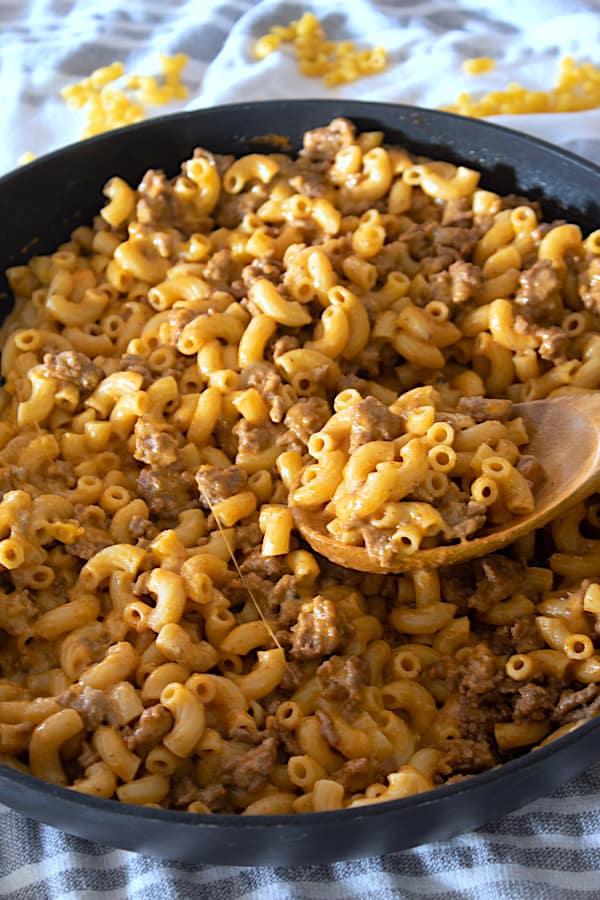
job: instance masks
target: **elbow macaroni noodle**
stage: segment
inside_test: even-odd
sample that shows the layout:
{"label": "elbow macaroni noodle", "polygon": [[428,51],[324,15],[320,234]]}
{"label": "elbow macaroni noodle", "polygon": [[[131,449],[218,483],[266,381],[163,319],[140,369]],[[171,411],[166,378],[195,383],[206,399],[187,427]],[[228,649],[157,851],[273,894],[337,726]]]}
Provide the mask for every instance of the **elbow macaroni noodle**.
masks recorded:
{"label": "elbow macaroni noodle", "polygon": [[22,770],[84,794],[195,813],[285,813],[333,810],[409,796],[481,771],[571,730],[597,712],[600,689],[600,502],[594,496],[504,552],[453,570],[384,577],[341,570],[310,553],[295,533],[287,497],[323,511],[336,538],[369,547],[384,560],[394,543],[409,551],[439,539],[464,539],[475,527],[530,509],[540,468],[526,452],[527,434],[511,402],[600,388],[600,240],[571,225],[541,223],[537,205],[480,189],[478,172],[385,146],[380,131],[356,135],[352,124],[340,119],[306,134],[301,156],[254,154],[237,161],[198,149],[173,180],[151,170],[135,190],[116,175],[105,187],[106,205],[90,227],[82,225],[54,252],[7,271],[16,305],[3,325],[0,401],[0,754]]}

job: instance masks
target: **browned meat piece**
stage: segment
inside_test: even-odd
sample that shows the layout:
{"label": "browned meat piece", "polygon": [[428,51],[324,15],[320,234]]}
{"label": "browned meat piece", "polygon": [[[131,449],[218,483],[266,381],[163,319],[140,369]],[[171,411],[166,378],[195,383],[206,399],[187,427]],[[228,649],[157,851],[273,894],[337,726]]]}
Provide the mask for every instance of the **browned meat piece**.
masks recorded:
{"label": "browned meat piece", "polygon": [[466,664],[460,667],[459,672],[461,680],[461,689],[464,693],[480,695],[488,693],[495,689],[499,680],[498,666],[493,653],[483,642],[476,645]]}
{"label": "browned meat piece", "polygon": [[309,168],[296,175],[289,179],[290,186],[299,193],[312,198],[318,198],[324,196],[327,192],[328,187],[323,173]]}
{"label": "browned meat piece", "polygon": [[281,280],[283,269],[283,263],[275,258],[271,257],[262,257],[255,260],[243,268],[241,274],[241,280],[247,290],[256,280],[264,278],[276,284]]}
{"label": "browned meat piece", "polygon": [[98,552],[103,549],[112,545],[114,541],[109,532],[103,529],[88,523],[83,523],[84,533],[75,539],[72,543],[65,545],[65,549],[71,554],[82,559],[89,560]]}
{"label": "browned meat piece", "polygon": [[295,336],[289,335],[285,335],[276,339],[271,349],[273,360],[277,360],[278,357],[292,350],[297,349],[300,345],[300,341]]}
{"label": "browned meat piece", "polygon": [[368,683],[368,669],[365,661],[357,656],[334,656],[319,666],[317,673],[319,680],[323,686],[323,697],[339,706],[343,713],[350,718],[358,713],[363,705],[363,686]]}
{"label": "browned meat piece", "polygon": [[170,731],[173,725],[173,716],[167,709],[158,703],[143,710],[132,733],[126,740],[128,748],[144,758],[153,747],[157,746],[165,735]]}
{"label": "browned meat piece", "polygon": [[47,464],[44,470],[44,475],[47,482],[53,485],[57,484],[57,493],[66,488],[74,488],[77,482],[77,478],[73,470],[73,464],[69,461],[58,459]]}
{"label": "browned meat piece", "polygon": [[[252,555],[260,552],[262,545],[263,535],[257,520],[246,525],[237,525],[235,534],[236,544],[236,549],[240,550],[243,556]],[[264,569],[262,572],[258,565],[254,566],[250,563],[245,571],[257,571],[260,575],[264,574]],[[277,566],[281,565],[281,557],[265,558],[272,561]]]}
{"label": "browned meat piece", "polygon": [[331,410],[327,401],[317,397],[309,397],[300,399],[290,407],[284,419],[284,425],[306,446],[310,437],[321,429],[331,415]]}
{"label": "browned meat piece", "polygon": [[528,653],[544,646],[535,622],[534,614],[516,619],[513,623],[496,628],[493,635],[492,644],[494,651],[500,653]]}
{"label": "browned meat piece", "polygon": [[444,534],[447,540],[467,538],[484,525],[487,511],[485,506],[472,500],[460,491],[457,486],[451,483],[448,491],[437,503],[437,507],[445,523]]}
{"label": "browned meat piece", "polygon": [[331,161],[339,150],[350,145],[355,142],[355,127],[349,120],[339,117],[332,120],[328,126],[318,128],[305,132],[303,138],[303,149],[300,154],[301,157],[313,161],[326,160]]}
{"label": "browned meat piece", "polygon": [[252,793],[261,789],[270,779],[276,759],[278,742],[276,737],[269,736],[259,745],[250,749],[240,757],[236,757],[223,771],[223,779],[225,783],[230,783],[235,787]]}
{"label": "browned meat piece", "polygon": [[99,761],[100,757],[89,742],[84,741],[81,752],[77,758],[77,762],[83,771],[93,764]]}
{"label": "browned meat piece", "polygon": [[50,376],[62,381],[73,384],[78,387],[81,392],[88,393],[94,390],[104,374],[85,354],[71,350],[52,353],[46,353],[43,358],[43,362],[47,369]]}
{"label": "browned meat piece", "polygon": [[[485,643],[479,643],[474,649],[467,663],[459,667],[457,675],[450,671],[451,678],[457,678],[459,694],[458,716],[462,737],[479,741],[493,739],[493,727],[496,722],[512,720],[513,715],[511,701],[498,690],[504,679],[501,668],[490,648]],[[514,692],[517,686],[513,682],[509,687]]]}
{"label": "browned meat piece", "polygon": [[539,648],[543,647],[544,643],[540,636],[536,623],[534,614],[517,619],[510,627],[511,636],[514,642],[515,651],[518,653],[527,653]]}
{"label": "browned meat piece", "polygon": [[223,808],[227,795],[226,789],[221,784],[212,784],[198,790],[197,799],[202,802],[213,811]]}
{"label": "browned meat piece", "polygon": [[446,750],[437,765],[437,771],[445,778],[456,773],[470,774],[484,771],[494,766],[495,761],[488,742],[484,740],[460,739],[454,739],[446,742]]}
{"label": "browned meat piece", "polygon": [[172,186],[162,171],[149,169],[145,174],[138,188],[140,198],[137,203],[136,214],[138,220],[144,225],[149,225],[156,231],[161,231],[178,223],[179,215],[178,203]]}
{"label": "browned meat piece", "polygon": [[130,371],[142,375],[143,381],[141,386],[144,390],[148,388],[153,381],[155,376],[148,365],[147,360],[140,356],[132,354],[125,354],[120,361],[120,366],[122,371]]}
{"label": "browned meat piece", "polygon": [[173,345],[177,342],[185,326],[190,322],[197,318],[198,314],[195,310],[186,308],[177,308],[169,310],[166,317],[166,321],[170,327],[170,340]]}
{"label": "browned meat piece", "polygon": [[238,441],[236,436],[233,432],[229,421],[219,419],[216,424],[213,430],[213,436],[216,442],[216,446],[218,447],[231,459],[236,457],[238,450]]}
{"label": "browned meat piece", "polygon": [[[367,347],[353,359],[351,365],[354,370],[361,373],[370,379],[377,380],[384,364],[384,348],[379,345],[372,345]],[[397,362],[397,355],[394,350],[395,357],[392,361],[392,365]]]}
{"label": "browned meat piece", "polygon": [[444,207],[441,224],[463,228],[468,228],[472,225],[473,213],[466,198],[461,198],[454,200],[450,200],[446,202]]}
{"label": "browned meat piece", "polygon": [[216,223],[219,227],[234,228],[239,225],[246,214],[255,212],[268,197],[268,187],[259,182],[255,182],[252,189],[244,191],[240,194],[232,195],[221,194],[219,202],[215,211],[215,217]]}
{"label": "browned meat piece", "polygon": [[301,685],[306,679],[306,674],[309,669],[309,665],[314,667],[314,664],[306,664],[298,662],[288,661],[287,668],[281,683],[282,690],[293,691]]}
{"label": "browned meat piece", "polygon": [[[391,542],[391,539],[394,533],[394,529],[380,529],[370,525],[364,525],[361,529],[364,545],[369,558],[375,561],[383,567],[389,566],[393,560],[396,552]],[[420,496],[416,491],[415,496]]]}
{"label": "browned meat piece", "polygon": [[230,727],[228,733],[229,740],[238,740],[244,743],[254,746],[258,745],[264,740],[265,736],[264,732],[242,727]]}
{"label": "browned meat piece", "polygon": [[178,770],[173,777],[172,785],[169,797],[169,808],[186,809],[191,803],[199,801],[213,811],[224,807],[227,796],[227,792],[224,786],[220,784],[213,784],[203,787],[197,784],[191,772],[191,767]]}
{"label": "browned meat piece", "polygon": [[516,468],[533,486],[543,479],[545,474],[543,466],[540,463],[534,456],[525,454],[518,460]]}
{"label": "browned meat piece", "polygon": [[319,721],[321,733],[330,746],[335,748],[339,743],[340,738],[333,722],[329,716],[321,710],[317,710],[316,715]]}
{"label": "browned meat piece", "polygon": [[436,252],[436,248],[432,245],[428,239],[421,240],[417,237],[410,242],[411,254],[414,258],[420,261],[420,271],[425,277],[434,276],[439,273],[445,275],[451,264],[459,258],[459,252],[449,247],[441,247],[440,252]]}
{"label": "browned meat piece", "polygon": [[594,256],[579,277],[579,290],[580,296],[586,308],[595,313],[600,312],[600,258]]}
{"label": "browned meat piece", "polygon": [[268,398],[272,395],[278,392],[281,386],[281,378],[273,366],[266,363],[258,363],[241,370],[240,376],[240,386],[246,388],[251,387],[255,387],[263,397]]}
{"label": "browned meat piece", "polygon": [[464,260],[471,255],[480,237],[480,228],[461,228],[453,226],[445,226],[432,223],[427,226],[430,230],[434,253],[430,256],[437,257],[447,257],[449,250],[454,251],[455,257]]}
{"label": "browned meat piece", "polygon": [[[281,727],[272,713],[266,720],[266,728],[270,730],[279,740],[283,751],[290,756],[302,755],[303,751],[295,732],[287,730],[285,727]],[[294,687],[298,687],[303,679],[301,677]]]}
{"label": "browned meat piece", "polygon": [[458,608],[457,615],[464,615],[468,609],[468,600],[473,592],[473,582],[470,567],[469,573],[455,572],[451,569],[446,570],[449,574],[443,573],[441,577],[441,589],[443,601],[456,604]]}
{"label": "browned meat piece", "polygon": [[483,280],[481,271],[479,267],[464,260],[458,260],[450,265],[449,270],[451,281],[451,298],[454,303],[459,304],[463,303],[471,299],[476,292],[481,286]]}
{"label": "browned meat piece", "polygon": [[512,411],[512,401],[505,399],[490,399],[479,396],[460,398],[457,407],[457,412],[466,414],[472,417],[477,424],[488,420],[494,420],[505,421],[510,418]]}
{"label": "browned meat piece", "polygon": [[[301,607],[300,597],[298,593],[295,575],[283,574],[271,589],[267,591],[265,609],[266,614],[275,622],[275,631],[277,639],[281,646],[287,648],[291,646],[293,637],[290,627],[297,622]],[[295,664],[290,662],[286,676],[287,681],[290,673],[289,666]]]}
{"label": "browned meat piece", "polygon": [[[253,549],[244,559],[240,567],[243,574],[254,573],[260,577],[266,579],[281,579],[286,569],[285,557],[266,557],[261,555],[261,547],[255,544]],[[252,530],[256,527],[260,535],[259,541],[263,538],[257,523],[247,527]],[[241,549],[237,540],[236,542],[237,549]],[[292,576],[285,576],[288,578],[294,577]]]}
{"label": "browned meat piece", "polygon": [[275,445],[278,431],[275,426],[270,423],[266,423],[263,425],[254,425],[242,418],[232,429],[238,440],[238,454],[243,455],[256,454],[268,449]]}
{"label": "browned meat piece", "polygon": [[332,654],[340,649],[346,636],[346,625],[336,608],[333,601],[318,595],[309,602],[302,605],[296,625],[292,629],[293,637],[291,655],[299,659],[314,659]]}
{"label": "browned meat piece", "polygon": [[437,410],[435,416],[435,422],[445,422],[451,425],[457,430],[461,430],[472,426],[476,423],[472,416],[461,413],[453,412],[442,410]]}
{"label": "browned meat piece", "polygon": [[475,562],[475,567],[477,582],[476,589],[469,599],[469,607],[480,612],[484,612],[495,604],[507,598],[519,588],[525,573],[525,566],[521,563],[499,554],[494,554]]}
{"label": "browned meat piece", "polygon": [[[151,539],[155,535],[155,530],[148,519],[141,516],[133,516],[130,521],[128,530],[131,537],[137,539],[143,537]],[[154,533],[150,536],[152,530]]]}
{"label": "browned meat piece", "polygon": [[572,721],[589,718],[597,714],[600,709],[600,685],[594,683],[578,690],[563,690],[552,715],[553,720],[562,724]]}
{"label": "browned meat piece", "polygon": [[173,780],[170,795],[170,807],[177,809],[186,809],[190,803],[198,800],[201,789],[192,778],[187,773],[182,776]]}
{"label": "browned meat piece", "polygon": [[144,416],[137,419],[134,430],[135,440],[134,458],[151,466],[163,467],[174,463],[177,458],[177,440],[170,434],[162,429],[158,424],[148,417]]}
{"label": "browned meat piece", "polygon": [[199,492],[200,503],[204,508],[209,508],[210,504],[216,504],[244,490],[247,484],[247,474],[245,470],[236,465],[224,467],[209,465],[202,465],[198,470],[195,477]]}
{"label": "browned meat piece", "polygon": [[529,682],[519,688],[514,708],[514,721],[532,720],[536,721],[546,719],[554,708],[556,703],[557,695],[556,689]]}
{"label": "browned meat piece", "polygon": [[569,337],[562,328],[554,326],[548,326],[543,328],[537,328],[535,333],[541,342],[537,350],[541,358],[556,363],[564,362],[568,357]]}
{"label": "browned meat piece", "polygon": [[379,440],[392,440],[399,436],[401,429],[401,419],[389,411],[386,405],[374,397],[370,396],[357,403],[352,409],[349,449],[351,455],[358,447],[368,442]]}
{"label": "browned meat piece", "polygon": [[197,505],[197,501],[193,499],[194,478],[186,472],[171,471],[166,469],[146,467],[140,472],[137,483],[139,496],[146,502],[151,513],[163,519],[175,520],[179,512]]}
{"label": "browned meat piece", "polygon": [[559,276],[549,260],[539,260],[532,267],[521,274],[519,282],[520,286],[515,298],[515,304],[527,321],[539,325],[551,325],[561,320],[564,313],[560,289]]}
{"label": "browned meat piece", "polygon": [[243,583],[240,579],[233,579],[227,590],[227,595],[232,606],[242,606],[249,598],[249,590],[262,611],[266,608],[267,599],[273,588],[273,583],[260,577],[252,572],[250,572],[245,575]]}
{"label": "browned meat piece", "polygon": [[57,702],[64,707],[73,709],[79,713],[87,731],[93,731],[104,722],[114,723],[114,714],[110,700],[104,691],[76,684],[56,698]]}
{"label": "browned meat piece", "polygon": [[215,252],[204,266],[202,273],[202,277],[211,283],[212,286],[226,290],[234,278],[236,269],[232,254],[229,249],[222,249]]}
{"label": "browned meat piece", "polygon": [[392,760],[380,760],[374,757],[362,757],[346,761],[338,770],[332,773],[329,777],[341,784],[346,792],[350,794],[364,791],[370,785],[381,781],[397,767]]}

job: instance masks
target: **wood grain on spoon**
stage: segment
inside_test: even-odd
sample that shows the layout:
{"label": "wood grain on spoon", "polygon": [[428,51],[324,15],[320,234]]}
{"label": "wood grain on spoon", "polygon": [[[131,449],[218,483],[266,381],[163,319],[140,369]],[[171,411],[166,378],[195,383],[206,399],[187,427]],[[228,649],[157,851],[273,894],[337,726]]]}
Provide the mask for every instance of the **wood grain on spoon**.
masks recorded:
{"label": "wood grain on spoon", "polygon": [[497,551],[548,522],[600,488],[600,392],[568,394],[558,398],[518,404],[513,407],[514,415],[523,417],[530,439],[526,452],[537,458],[545,470],[545,477],[535,490],[535,508],[533,513],[517,517],[493,530],[489,529],[472,539],[405,554],[398,552],[389,565],[383,566],[371,558],[364,547],[347,545],[335,540],[326,529],[321,512],[295,506],[290,492],[290,503],[297,528],[315,551],[331,561],[346,568],[364,572],[395,573],[418,569],[429,569],[461,562]]}

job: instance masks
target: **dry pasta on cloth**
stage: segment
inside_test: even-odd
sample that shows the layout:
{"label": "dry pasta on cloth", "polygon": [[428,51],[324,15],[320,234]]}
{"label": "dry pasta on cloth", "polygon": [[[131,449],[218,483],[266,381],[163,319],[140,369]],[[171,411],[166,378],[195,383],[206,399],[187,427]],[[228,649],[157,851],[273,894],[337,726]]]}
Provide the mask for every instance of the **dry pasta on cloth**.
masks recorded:
{"label": "dry pasta on cloth", "polygon": [[[123,59],[129,72],[155,74],[157,53],[187,53],[191,59],[183,75],[190,97],[173,102],[167,109],[210,106],[217,103],[280,97],[335,96],[439,106],[452,102],[461,91],[496,90],[515,80],[538,90],[552,85],[559,60],[566,55],[597,62],[600,43],[600,4],[581,0],[549,0],[543,5],[460,0],[456,3],[353,0],[352,4],[317,2],[157,0],[0,0],[0,120],[4,137],[0,145],[0,173],[11,169],[26,150],[38,155],[77,139],[82,127],[80,111],[65,107],[59,90],[89,75],[92,69]],[[0,896],[14,900],[80,898],[84,900],[207,898],[214,900],[301,900],[355,898],[440,898],[579,900],[599,896],[600,840],[600,764],[554,794],[470,834],[388,856],[324,866],[243,869],[184,865],[102,847],[64,834],[1,807]],[[320,79],[301,76],[289,46],[257,62],[251,58],[252,43],[274,24],[286,24],[308,9],[318,14],[332,40],[353,40],[362,45],[386,47],[388,69],[354,84],[326,88]],[[497,121],[537,134],[600,161],[600,111],[497,117]],[[475,79],[461,71],[462,60],[480,56],[495,58],[495,69]],[[149,114],[164,113],[165,107],[150,107]]]}
{"label": "dry pasta on cloth", "polygon": [[[93,69],[123,60],[128,73],[157,75],[157,54],[185,53],[190,57],[183,76],[190,94],[165,106],[148,106],[148,115],[246,100],[325,96],[406,103],[434,107],[452,104],[462,92],[475,94],[501,90],[515,81],[532,90],[546,90],[554,85],[561,58],[599,63],[597,48],[600,44],[600,0],[550,0],[542,4],[468,0],[423,2],[354,0],[345,6],[330,0],[163,0],[0,0],[0,117],[4,135],[0,150],[0,173],[12,169],[23,153],[41,154],[76,140],[83,129],[81,110],[66,108],[59,91],[89,75]],[[388,63],[384,71],[349,84],[327,87],[321,78],[301,75],[290,43],[257,62],[252,53],[254,42],[274,25],[286,25],[307,10],[316,13],[331,41],[354,41],[358,47],[385,47]],[[539,136],[600,162],[600,108],[576,113],[546,113],[531,115],[495,115],[491,120]],[[464,60],[488,56],[496,62],[493,70],[474,77],[461,69]],[[127,79],[123,78],[114,83],[119,88]]]}

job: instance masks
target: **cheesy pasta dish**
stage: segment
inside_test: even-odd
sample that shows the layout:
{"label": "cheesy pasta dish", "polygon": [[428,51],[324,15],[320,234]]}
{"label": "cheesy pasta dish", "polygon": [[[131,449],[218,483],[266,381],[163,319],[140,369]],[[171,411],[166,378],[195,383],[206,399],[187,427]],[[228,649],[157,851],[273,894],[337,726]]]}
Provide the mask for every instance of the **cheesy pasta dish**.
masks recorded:
{"label": "cheesy pasta dish", "polygon": [[341,569],[312,553],[295,531],[288,495],[324,510],[336,538],[364,545],[385,562],[391,550],[459,539],[532,506],[542,466],[527,451],[527,435],[512,403],[600,388],[600,230],[584,238],[576,224],[543,222],[538,204],[482,189],[475,170],[411,155],[376,132],[357,134],[351,122],[339,119],[307,133],[299,156],[254,153],[238,159],[197,149],[174,179],[151,169],[136,189],[117,176],[104,187],[107,203],[91,225],[78,227],[56,251],[7,270],[16,305],[3,325],[0,404],[0,761],[83,794],[196,813],[295,813],[339,809],[412,795],[484,771],[578,726],[600,709],[600,500],[594,496],[502,552],[453,568],[384,576]]}
{"label": "cheesy pasta dish", "polygon": [[[388,406],[371,402],[354,389],[347,389],[333,398],[336,411],[319,432],[309,437],[308,452],[317,461],[302,470],[301,485],[291,491],[292,501],[298,506],[320,511],[327,530],[338,540],[353,547],[364,543],[369,557],[388,568],[404,555],[439,544],[441,539],[458,542],[476,533],[487,522],[498,524],[534,511],[533,481],[543,478],[543,468],[533,457],[520,454],[520,446],[529,440],[521,417],[504,422],[487,416],[509,417],[512,407],[511,400],[461,397],[455,413],[442,410],[440,393],[430,386],[409,390]],[[407,297],[394,303],[394,313],[412,323],[420,312]],[[385,440],[370,440],[362,425],[367,408]]]}

